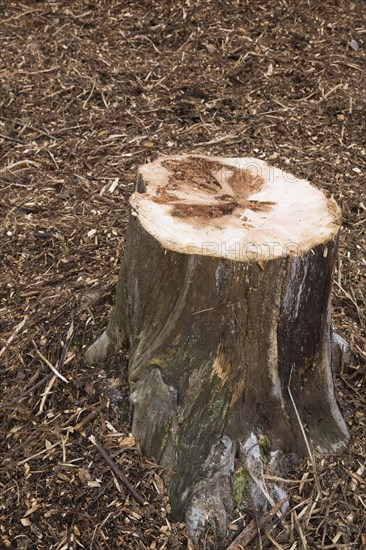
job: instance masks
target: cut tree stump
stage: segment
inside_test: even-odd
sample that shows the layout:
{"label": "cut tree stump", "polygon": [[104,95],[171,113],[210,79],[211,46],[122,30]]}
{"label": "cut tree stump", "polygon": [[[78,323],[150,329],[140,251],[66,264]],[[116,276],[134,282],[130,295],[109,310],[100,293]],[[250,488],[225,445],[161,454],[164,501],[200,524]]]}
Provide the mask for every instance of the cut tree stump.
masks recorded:
{"label": "cut tree stump", "polygon": [[131,212],[124,256],[118,282],[116,303],[106,331],[87,351],[86,358],[90,364],[103,363],[125,343],[129,353],[129,381],[134,412],[132,430],[144,453],[162,465],[170,497],[172,520],[180,520],[185,517],[189,531],[196,540],[209,525],[221,538],[226,536],[228,517],[234,507],[265,510],[286,496],[280,486],[263,483],[263,469],[278,471],[295,456],[306,457],[310,447],[322,453],[337,453],[347,445],[348,433],[334,394],[331,351],[336,345],[332,337],[330,299],[340,223],[340,211],[336,203],[308,183],[256,159],[210,157],[199,155],[181,155],[161,158],[140,168],[135,192],[130,199]]}

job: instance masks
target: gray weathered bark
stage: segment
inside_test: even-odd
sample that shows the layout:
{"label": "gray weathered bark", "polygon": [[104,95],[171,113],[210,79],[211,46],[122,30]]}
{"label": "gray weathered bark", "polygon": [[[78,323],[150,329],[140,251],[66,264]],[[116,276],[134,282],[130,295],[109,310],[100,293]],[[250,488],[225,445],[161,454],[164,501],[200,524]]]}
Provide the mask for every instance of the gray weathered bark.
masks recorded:
{"label": "gray weathered bark", "polygon": [[[163,244],[140,220],[138,208],[133,204],[125,251],[118,282],[116,303],[107,330],[89,349],[86,355],[88,363],[103,363],[126,342],[129,352],[129,381],[134,412],[132,430],[146,455],[153,458],[165,468],[165,480],[169,489],[172,518],[179,521],[185,515],[190,533],[198,538],[210,522],[220,536],[225,536],[228,514],[250,497],[256,507],[264,507],[267,498],[283,499],[281,488],[274,486],[266,488],[262,485],[261,474],[264,466],[277,468],[281,457],[307,456],[307,448],[299,423],[298,414],[314,449],[324,453],[338,453],[348,441],[348,432],[335,398],[331,365],[331,329],[330,300],[334,265],[337,252],[339,216],[334,204],[329,210],[334,218],[334,228],[309,246],[302,244],[296,251],[258,260],[226,257],[202,253],[181,252]],[[146,166],[137,186],[143,197],[150,190]]]}

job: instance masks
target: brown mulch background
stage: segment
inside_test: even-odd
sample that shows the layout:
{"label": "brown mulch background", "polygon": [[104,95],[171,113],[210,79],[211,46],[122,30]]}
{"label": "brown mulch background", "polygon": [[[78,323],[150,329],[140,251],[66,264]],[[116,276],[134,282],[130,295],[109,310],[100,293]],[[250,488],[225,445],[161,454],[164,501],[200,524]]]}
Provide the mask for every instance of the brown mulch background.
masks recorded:
{"label": "brown mulch background", "polygon": [[[289,0],[127,1],[2,1],[0,5],[0,297],[1,456],[0,467],[0,548],[39,549],[113,548],[156,549],[189,547],[184,524],[171,525],[159,467],[142,457],[131,437],[125,357],[121,354],[105,370],[87,367],[82,356],[86,346],[98,335],[108,319],[114,295],[127,221],[127,199],[132,190],[137,167],[162,153],[195,152],[233,156],[258,156],[308,179],[336,198],[343,210],[344,218],[333,303],[334,328],[352,344],[353,362],[337,376],[337,391],[353,437],[348,450],[339,456],[317,457],[316,468],[320,489],[314,481],[314,469],[308,461],[289,474],[292,514],[252,542],[250,548],[366,548],[366,404],[365,265],[366,199],[364,193],[366,173],[366,29],[364,0]],[[127,491],[88,438],[91,433],[97,438],[148,505],[142,507]],[[246,515],[231,527],[233,536],[252,518]],[[208,532],[202,548],[220,548]],[[54,376],[49,364],[59,368],[65,380]]]}

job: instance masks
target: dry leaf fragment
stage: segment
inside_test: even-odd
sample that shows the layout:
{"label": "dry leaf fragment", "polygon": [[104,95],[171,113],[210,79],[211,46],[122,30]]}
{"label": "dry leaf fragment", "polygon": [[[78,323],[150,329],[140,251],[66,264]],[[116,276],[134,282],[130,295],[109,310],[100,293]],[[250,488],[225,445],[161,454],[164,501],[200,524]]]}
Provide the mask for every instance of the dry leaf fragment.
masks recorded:
{"label": "dry leaf fragment", "polygon": [[101,480],[99,479],[95,479],[97,480],[89,481],[87,482],[87,486],[90,487],[100,487],[101,485]]}
{"label": "dry leaf fragment", "polygon": [[28,463],[25,463],[24,466],[24,475],[25,479],[28,479],[29,478],[31,474],[30,471],[30,467]]}
{"label": "dry leaf fragment", "polygon": [[119,439],[118,442],[119,446],[122,447],[133,447],[136,445],[136,441],[133,435],[131,433],[128,437],[124,437]]}
{"label": "dry leaf fragment", "polygon": [[25,526],[29,527],[31,525],[31,521],[27,518],[22,518],[21,521],[22,525]]}
{"label": "dry leaf fragment", "polygon": [[109,189],[109,193],[113,193],[117,187],[118,186],[119,178],[117,177],[112,183]]}
{"label": "dry leaf fragment", "polygon": [[43,537],[42,531],[41,530],[37,525],[33,524],[31,526],[31,531],[36,535],[38,539],[42,539]]}
{"label": "dry leaf fragment", "polygon": [[161,526],[159,530],[162,533],[166,535],[170,535],[169,534],[171,530],[169,527],[170,526]]}
{"label": "dry leaf fragment", "polygon": [[25,518],[32,514],[33,513],[40,508],[40,505],[37,504],[33,506],[26,511],[23,517]]}
{"label": "dry leaf fragment", "polygon": [[133,511],[129,511],[128,514],[128,516],[132,519],[141,520],[142,518],[142,516],[137,513]]}
{"label": "dry leaf fragment", "polygon": [[266,71],[265,76],[271,76],[273,73],[273,64],[271,63],[270,62],[267,69],[267,73]]}
{"label": "dry leaf fragment", "polygon": [[85,468],[79,468],[78,473],[79,479],[83,482],[85,483],[91,481],[92,477],[91,479],[90,471]]}
{"label": "dry leaf fragment", "polygon": [[7,438],[12,435],[13,435],[19,431],[20,429],[21,431],[22,426],[14,426],[14,427],[10,429],[6,437]]}
{"label": "dry leaf fragment", "polygon": [[336,544],[338,541],[342,536],[342,532],[340,531],[338,531],[334,538],[332,540],[333,544]]}
{"label": "dry leaf fragment", "polygon": [[362,478],[361,476],[354,472],[350,471],[349,470],[349,475],[355,480],[362,484],[362,485],[366,485],[366,479]]}
{"label": "dry leaf fragment", "polygon": [[88,291],[87,291],[82,294],[80,300],[82,308],[83,307],[94,306],[98,305],[104,301],[105,297],[105,290],[103,289],[92,289]]}
{"label": "dry leaf fragment", "polygon": [[119,493],[120,491],[121,493],[122,489],[119,483],[118,482],[117,478],[113,475],[113,480],[114,484],[116,487]]}
{"label": "dry leaf fragment", "polygon": [[72,481],[68,476],[60,472],[57,473],[57,478],[61,480],[61,481],[65,481],[66,482],[71,483]]}
{"label": "dry leaf fragment", "polygon": [[359,46],[358,42],[354,39],[352,39],[349,43],[350,47],[355,51],[358,51],[359,50]]}
{"label": "dry leaf fragment", "polygon": [[164,483],[162,479],[158,474],[154,474],[154,480],[158,493],[163,494],[165,489]]}
{"label": "dry leaf fragment", "polygon": [[106,426],[110,431],[114,433],[118,433],[118,432],[110,422],[106,420],[105,422]]}

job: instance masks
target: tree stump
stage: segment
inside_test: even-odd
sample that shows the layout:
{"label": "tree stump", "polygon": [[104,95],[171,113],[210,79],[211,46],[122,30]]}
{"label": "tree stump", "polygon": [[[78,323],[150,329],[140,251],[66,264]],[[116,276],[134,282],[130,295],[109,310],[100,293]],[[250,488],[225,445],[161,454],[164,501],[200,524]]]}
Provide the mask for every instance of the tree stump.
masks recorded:
{"label": "tree stump", "polygon": [[135,192],[130,199],[131,211],[125,251],[118,282],[116,304],[106,331],[87,351],[86,358],[90,364],[103,363],[126,342],[129,353],[129,381],[134,412],[132,429],[144,453],[163,466],[170,497],[172,520],[186,519],[189,531],[196,539],[210,524],[219,536],[225,536],[228,516],[235,506],[265,508],[266,502],[283,498],[283,491],[276,485],[265,486],[261,476],[264,467],[275,469],[290,456],[306,457],[310,446],[323,453],[337,453],[347,444],[348,432],[335,398],[331,364],[331,321],[330,298],[340,223],[340,211],[336,203],[308,183],[255,159],[182,155],[163,157],[140,168]]}

